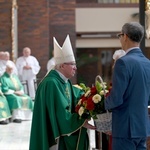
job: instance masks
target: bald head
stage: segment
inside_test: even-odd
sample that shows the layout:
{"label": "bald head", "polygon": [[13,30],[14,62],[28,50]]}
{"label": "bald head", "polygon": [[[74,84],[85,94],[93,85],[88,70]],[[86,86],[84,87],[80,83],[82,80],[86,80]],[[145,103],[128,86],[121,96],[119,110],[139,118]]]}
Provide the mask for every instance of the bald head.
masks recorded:
{"label": "bald head", "polygon": [[4,52],[4,60],[7,60],[5,61],[10,60],[10,53],[8,52]]}
{"label": "bald head", "polygon": [[30,56],[31,52],[31,49],[29,47],[25,47],[24,49],[23,47],[23,56],[26,57]]}
{"label": "bald head", "polygon": [[6,65],[6,71],[9,75],[10,74],[13,72],[13,66],[9,61]]}

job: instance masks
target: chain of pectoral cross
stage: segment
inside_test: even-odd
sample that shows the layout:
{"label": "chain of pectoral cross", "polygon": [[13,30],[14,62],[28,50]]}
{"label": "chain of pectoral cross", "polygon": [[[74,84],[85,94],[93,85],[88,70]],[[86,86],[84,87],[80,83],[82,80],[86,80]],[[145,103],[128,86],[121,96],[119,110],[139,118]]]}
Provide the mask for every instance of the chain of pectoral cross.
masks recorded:
{"label": "chain of pectoral cross", "polygon": [[14,85],[17,91],[19,88],[19,86],[16,79],[15,78],[11,76],[10,78]]}

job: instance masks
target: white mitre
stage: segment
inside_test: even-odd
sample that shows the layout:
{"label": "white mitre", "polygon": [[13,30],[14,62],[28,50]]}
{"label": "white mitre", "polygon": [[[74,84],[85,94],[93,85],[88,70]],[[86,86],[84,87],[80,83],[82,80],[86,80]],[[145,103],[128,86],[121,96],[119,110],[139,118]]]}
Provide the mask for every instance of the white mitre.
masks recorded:
{"label": "white mitre", "polygon": [[125,55],[126,53],[124,50],[120,49],[121,50],[116,50],[113,55],[113,59],[116,60]]}
{"label": "white mitre", "polygon": [[75,62],[75,59],[72,47],[69,36],[68,34],[64,42],[62,47],[60,47],[60,46],[56,40],[54,36],[53,38],[54,46],[54,56],[56,66],[58,64],[60,64],[70,62]]}

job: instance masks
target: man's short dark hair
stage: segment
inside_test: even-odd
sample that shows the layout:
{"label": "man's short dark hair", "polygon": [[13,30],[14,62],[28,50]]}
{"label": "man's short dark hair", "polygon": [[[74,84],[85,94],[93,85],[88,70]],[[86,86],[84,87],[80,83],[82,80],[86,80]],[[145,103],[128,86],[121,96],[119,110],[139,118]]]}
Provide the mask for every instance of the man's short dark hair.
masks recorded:
{"label": "man's short dark hair", "polygon": [[122,33],[126,34],[132,41],[140,43],[144,35],[144,29],[142,25],[140,23],[136,22],[131,22],[129,23],[125,23],[122,28]]}

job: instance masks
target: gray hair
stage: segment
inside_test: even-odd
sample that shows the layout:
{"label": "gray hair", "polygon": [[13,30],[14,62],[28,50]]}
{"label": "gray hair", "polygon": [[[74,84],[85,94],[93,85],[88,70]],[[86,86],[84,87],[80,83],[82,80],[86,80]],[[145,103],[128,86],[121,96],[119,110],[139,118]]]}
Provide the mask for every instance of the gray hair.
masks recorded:
{"label": "gray hair", "polygon": [[59,64],[55,65],[54,69],[57,70],[59,70],[62,64]]}
{"label": "gray hair", "polygon": [[144,28],[140,23],[136,22],[132,22],[128,23],[125,23],[122,28],[122,33],[126,34],[130,39],[134,42],[140,43],[144,35]]}

